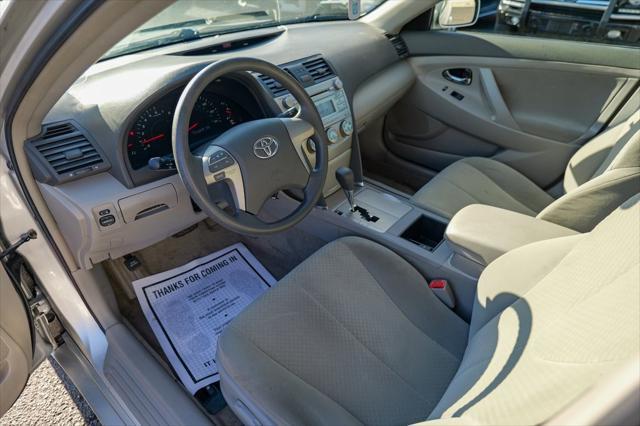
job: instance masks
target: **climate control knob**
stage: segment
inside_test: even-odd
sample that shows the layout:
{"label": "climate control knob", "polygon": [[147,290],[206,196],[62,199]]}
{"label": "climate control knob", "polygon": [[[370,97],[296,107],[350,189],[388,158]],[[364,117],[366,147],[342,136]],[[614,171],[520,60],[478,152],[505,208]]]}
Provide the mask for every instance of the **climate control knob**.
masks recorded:
{"label": "climate control knob", "polygon": [[339,140],[339,136],[337,131],[333,128],[329,128],[327,131],[327,135],[329,142],[333,144],[338,142]]}
{"label": "climate control knob", "polygon": [[340,129],[343,134],[343,135],[348,136],[352,135],[353,131],[353,123],[351,119],[345,119],[340,125]]}

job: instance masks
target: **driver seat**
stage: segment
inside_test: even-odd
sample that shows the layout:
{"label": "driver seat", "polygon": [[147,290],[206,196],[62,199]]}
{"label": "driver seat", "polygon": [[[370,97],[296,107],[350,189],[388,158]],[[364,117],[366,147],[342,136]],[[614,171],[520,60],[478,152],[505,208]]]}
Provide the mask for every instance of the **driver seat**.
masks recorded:
{"label": "driver seat", "polygon": [[538,424],[544,422],[629,358],[638,356],[640,344],[640,314],[640,194],[614,211],[589,233],[538,242],[511,251],[490,264],[480,277],[470,325],[437,300],[424,279],[410,264],[386,248],[362,238],[348,237],[332,242],[307,259],[230,323],[220,338],[217,355],[223,393],[229,405],[245,424],[396,425],[425,421],[428,425],[455,424]]}

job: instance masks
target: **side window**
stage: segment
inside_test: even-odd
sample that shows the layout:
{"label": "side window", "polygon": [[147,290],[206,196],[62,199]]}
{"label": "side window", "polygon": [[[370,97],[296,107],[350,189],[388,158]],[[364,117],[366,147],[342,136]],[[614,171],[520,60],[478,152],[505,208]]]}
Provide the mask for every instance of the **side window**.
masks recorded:
{"label": "side window", "polygon": [[[532,36],[581,41],[635,46],[640,48],[640,0],[481,0],[478,18],[474,25],[464,28],[465,31],[477,31]],[[438,12],[442,2],[435,6],[431,26],[431,30],[438,30]]]}

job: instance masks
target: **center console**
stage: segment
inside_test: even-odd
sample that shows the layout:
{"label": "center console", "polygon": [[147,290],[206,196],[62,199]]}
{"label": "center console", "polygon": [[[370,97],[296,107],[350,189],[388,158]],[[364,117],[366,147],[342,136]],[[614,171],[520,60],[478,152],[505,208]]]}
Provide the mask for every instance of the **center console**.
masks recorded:
{"label": "center console", "polygon": [[[327,61],[322,56],[313,56],[279,66],[297,79],[311,97],[321,116],[329,144],[329,169],[327,181],[324,188],[324,195],[328,196],[339,188],[337,181],[333,177],[337,168],[349,165],[351,158],[351,143],[354,130],[353,118],[348,99],[341,80]],[[270,77],[259,75],[259,79],[272,95],[279,109],[283,112],[290,110],[294,111],[298,106],[296,99],[278,83]],[[304,148],[305,157],[310,165],[315,164],[315,144],[310,138]]]}
{"label": "center console", "polygon": [[[575,235],[575,231],[525,215],[485,205],[472,205],[460,211],[450,221],[411,203],[409,196],[375,181],[365,179],[364,187],[355,186],[347,168],[338,169],[337,178],[345,192],[339,191],[326,198],[327,207],[315,209],[306,221],[305,230],[329,241],[347,235],[357,235],[377,242],[389,248],[409,262],[426,277],[425,286],[433,279],[446,280],[453,291],[453,309],[463,318],[469,321],[476,294],[477,282],[483,270],[489,263],[508,251],[539,240]],[[290,210],[292,205],[286,206],[285,198],[273,201]]]}

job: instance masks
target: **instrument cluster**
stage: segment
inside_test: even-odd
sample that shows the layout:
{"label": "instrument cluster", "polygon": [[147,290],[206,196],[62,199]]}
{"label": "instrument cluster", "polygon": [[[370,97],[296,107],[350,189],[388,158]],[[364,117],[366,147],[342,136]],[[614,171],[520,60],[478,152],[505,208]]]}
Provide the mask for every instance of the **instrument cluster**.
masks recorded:
{"label": "instrument cluster", "polygon": [[[126,150],[130,165],[134,171],[146,167],[151,158],[171,156],[172,152],[172,142],[171,138],[173,118],[182,88],[168,94],[148,107],[138,115],[127,132],[126,145]],[[192,113],[189,126],[189,142],[192,150],[215,138],[229,129],[239,124],[254,119],[243,106],[225,96],[209,91],[204,91],[197,100]]]}

